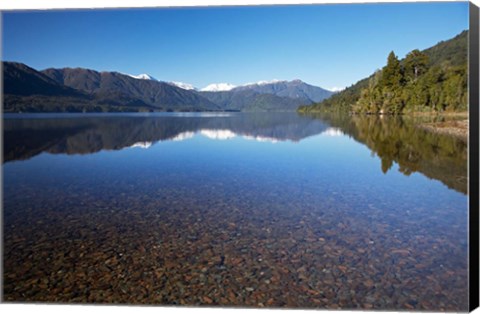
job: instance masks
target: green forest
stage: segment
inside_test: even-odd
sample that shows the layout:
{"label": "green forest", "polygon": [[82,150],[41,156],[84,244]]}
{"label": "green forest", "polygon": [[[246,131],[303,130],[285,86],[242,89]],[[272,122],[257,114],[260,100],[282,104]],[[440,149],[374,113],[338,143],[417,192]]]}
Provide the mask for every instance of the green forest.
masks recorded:
{"label": "green forest", "polygon": [[369,77],[360,81],[344,90],[319,103],[298,108],[300,112],[314,112],[343,111],[355,113],[382,114],[401,114],[419,112],[459,112],[466,111],[468,99],[467,93],[468,89],[467,71],[468,31],[464,31],[454,38],[436,45],[423,51],[416,49],[407,54],[404,59],[399,60],[393,51],[388,55],[387,63],[382,69],[377,71]]}

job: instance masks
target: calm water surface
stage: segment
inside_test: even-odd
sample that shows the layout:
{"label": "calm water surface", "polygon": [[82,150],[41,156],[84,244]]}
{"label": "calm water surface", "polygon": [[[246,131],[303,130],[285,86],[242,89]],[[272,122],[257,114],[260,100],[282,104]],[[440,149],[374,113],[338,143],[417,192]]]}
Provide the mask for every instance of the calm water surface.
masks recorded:
{"label": "calm water surface", "polygon": [[228,114],[84,115],[38,115],[4,116],[4,227],[4,297],[6,301],[131,303],[321,308],[467,311],[467,145],[462,140],[421,131],[412,121],[372,117],[324,116],[302,117],[292,113],[264,114]]}

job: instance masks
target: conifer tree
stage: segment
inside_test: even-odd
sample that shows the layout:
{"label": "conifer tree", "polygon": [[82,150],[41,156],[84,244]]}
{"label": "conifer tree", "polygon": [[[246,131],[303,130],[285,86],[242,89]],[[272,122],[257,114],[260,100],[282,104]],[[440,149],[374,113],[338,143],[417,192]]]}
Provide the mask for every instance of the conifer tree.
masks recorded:
{"label": "conifer tree", "polygon": [[381,83],[381,87],[385,87],[391,90],[397,89],[401,87],[403,76],[399,60],[393,51],[389,54],[387,61],[387,65],[383,69],[383,74]]}
{"label": "conifer tree", "polygon": [[408,53],[404,61],[404,75],[407,81],[417,81],[418,77],[424,74],[428,69],[428,56],[416,49]]}

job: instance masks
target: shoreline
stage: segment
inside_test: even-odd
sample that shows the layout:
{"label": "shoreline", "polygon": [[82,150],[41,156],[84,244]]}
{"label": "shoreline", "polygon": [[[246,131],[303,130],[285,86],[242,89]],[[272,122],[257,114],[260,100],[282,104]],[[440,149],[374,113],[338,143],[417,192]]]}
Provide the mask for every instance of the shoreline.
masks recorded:
{"label": "shoreline", "polygon": [[468,111],[463,111],[461,112],[415,112],[402,114],[406,116],[419,117],[460,117],[468,119],[469,113]]}
{"label": "shoreline", "polygon": [[426,123],[419,124],[418,126],[423,129],[437,134],[443,134],[453,136],[461,139],[467,141],[469,133],[468,123],[468,119],[461,119],[463,120],[446,121]]}
{"label": "shoreline", "polygon": [[417,122],[418,127],[433,133],[453,136],[462,140],[467,141],[469,133],[469,111],[463,111],[461,112],[444,112],[440,113],[434,112],[416,112],[408,114],[412,117],[417,118],[430,118],[437,119],[448,118],[448,120],[437,121],[423,122]]}

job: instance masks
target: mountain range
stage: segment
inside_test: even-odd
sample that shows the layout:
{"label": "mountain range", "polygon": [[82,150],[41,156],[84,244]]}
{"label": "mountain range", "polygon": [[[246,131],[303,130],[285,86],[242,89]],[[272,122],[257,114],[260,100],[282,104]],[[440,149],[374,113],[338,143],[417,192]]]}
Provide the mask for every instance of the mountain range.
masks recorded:
{"label": "mountain range", "polygon": [[253,91],[262,94],[273,94],[282,97],[286,97],[296,99],[308,100],[310,102],[318,102],[331,96],[333,92],[309,84],[297,79],[290,81],[283,81],[277,80],[266,82],[260,82],[241,86],[233,88],[231,91],[237,92],[244,91]]}
{"label": "mountain range", "polygon": [[173,110],[174,111],[202,111],[219,110],[218,106],[197,94],[171,85],[171,84],[150,79],[136,78],[116,72],[99,72],[91,70],[79,68],[65,68],[61,69],[47,69],[41,72],[59,84],[85,92],[92,96],[100,102],[121,104],[126,102],[134,105],[151,107],[161,111]]}
{"label": "mountain range", "polygon": [[178,82],[162,82],[145,73],[137,76],[115,72],[102,72],[81,68],[46,69],[38,71],[24,64],[15,62],[3,62],[4,112],[83,112],[128,111],[294,111],[300,106],[322,100],[334,93],[298,80],[262,82],[235,87],[228,90],[216,89],[212,87],[210,91],[198,90],[189,84]]}

